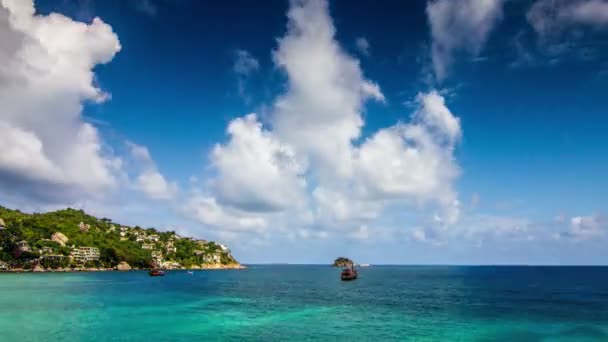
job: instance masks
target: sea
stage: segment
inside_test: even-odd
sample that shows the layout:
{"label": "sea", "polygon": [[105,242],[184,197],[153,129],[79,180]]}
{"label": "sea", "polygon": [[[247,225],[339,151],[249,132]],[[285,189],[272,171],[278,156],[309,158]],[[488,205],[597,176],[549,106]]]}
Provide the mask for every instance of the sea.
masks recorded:
{"label": "sea", "polygon": [[349,282],[340,281],[340,269],[317,265],[250,265],[244,270],[168,271],[165,277],[150,277],[143,271],[121,272],[0,274],[0,341],[353,341],[608,341],[608,267],[456,266],[373,266],[359,269],[359,279]]}

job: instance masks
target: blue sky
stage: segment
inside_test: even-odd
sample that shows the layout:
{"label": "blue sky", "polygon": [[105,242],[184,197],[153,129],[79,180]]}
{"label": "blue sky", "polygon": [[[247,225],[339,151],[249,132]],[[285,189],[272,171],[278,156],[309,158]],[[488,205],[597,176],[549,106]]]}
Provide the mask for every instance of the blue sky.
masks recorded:
{"label": "blue sky", "polygon": [[458,4],[445,0],[376,3],[371,1],[230,1],[219,3],[162,0],[92,1],[36,1],[33,15],[27,2],[5,1],[0,8],[1,63],[10,67],[0,69],[0,128],[6,132],[0,140],[0,199],[4,205],[34,212],[72,206],[128,224],[155,227],[226,242],[242,262],[324,263],[341,254],[369,263],[552,264],[604,264],[606,259],[608,175],[608,106],[608,3],[600,0],[554,1],[466,0]]}

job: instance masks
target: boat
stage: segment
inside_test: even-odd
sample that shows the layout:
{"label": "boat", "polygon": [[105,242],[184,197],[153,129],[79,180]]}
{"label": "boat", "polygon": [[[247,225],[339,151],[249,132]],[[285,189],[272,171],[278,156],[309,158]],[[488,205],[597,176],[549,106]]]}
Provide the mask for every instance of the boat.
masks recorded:
{"label": "boat", "polygon": [[358,274],[355,268],[353,267],[348,267],[344,269],[343,269],[341,273],[341,280],[346,281],[348,281],[357,279]]}
{"label": "boat", "polygon": [[187,271],[188,276],[189,275],[193,275],[194,273],[191,271]]}
{"label": "boat", "polygon": [[158,276],[164,276],[165,274],[166,273],[162,271],[157,269],[153,269],[148,272],[149,276],[153,276],[151,277]]}

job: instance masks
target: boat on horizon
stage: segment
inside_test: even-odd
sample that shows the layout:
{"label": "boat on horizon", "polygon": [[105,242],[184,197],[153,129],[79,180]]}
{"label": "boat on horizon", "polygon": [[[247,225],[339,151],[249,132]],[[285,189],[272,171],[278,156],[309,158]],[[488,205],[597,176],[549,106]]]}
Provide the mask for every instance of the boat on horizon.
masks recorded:
{"label": "boat on horizon", "polygon": [[344,281],[349,281],[357,279],[358,274],[357,270],[353,267],[352,266],[350,267],[344,268],[341,273],[341,280]]}

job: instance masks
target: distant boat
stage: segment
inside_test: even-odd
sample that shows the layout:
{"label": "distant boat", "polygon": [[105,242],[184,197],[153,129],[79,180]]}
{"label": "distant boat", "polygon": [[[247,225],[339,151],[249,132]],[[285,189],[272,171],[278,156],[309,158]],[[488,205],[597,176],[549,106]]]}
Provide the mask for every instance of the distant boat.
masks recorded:
{"label": "distant boat", "polygon": [[195,274],[191,271],[187,271],[187,274],[191,275]]}
{"label": "distant boat", "polygon": [[341,273],[341,280],[346,281],[348,281],[357,279],[358,274],[355,268],[353,267],[348,267],[344,269],[343,269]]}
{"label": "distant boat", "polygon": [[357,266],[362,267],[370,267],[370,264],[360,264]]}
{"label": "distant boat", "polygon": [[164,276],[165,274],[166,273],[162,271],[157,269],[153,269],[148,272],[149,276],[155,277],[156,276]]}

